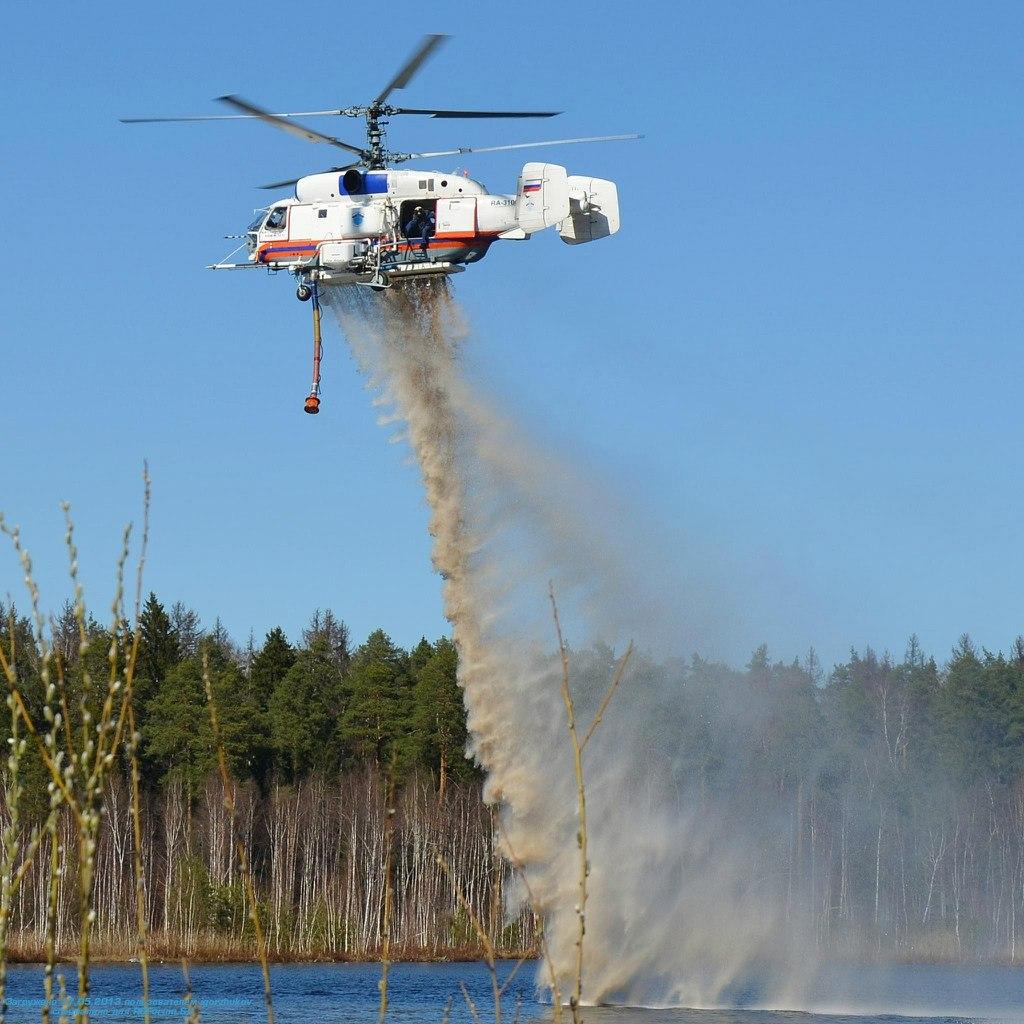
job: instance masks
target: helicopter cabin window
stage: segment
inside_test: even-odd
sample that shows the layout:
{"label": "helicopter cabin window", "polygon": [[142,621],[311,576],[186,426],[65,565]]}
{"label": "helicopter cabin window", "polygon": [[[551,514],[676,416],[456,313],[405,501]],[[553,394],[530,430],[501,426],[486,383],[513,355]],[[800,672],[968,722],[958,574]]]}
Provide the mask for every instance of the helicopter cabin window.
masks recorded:
{"label": "helicopter cabin window", "polygon": [[279,230],[284,228],[286,224],[287,214],[287,207],[278,207],[273,209],[266,221],[265,228],[272,230]]}
{"label": "helicopter cabin window", "polygon": [[326,219],[328,212],[326,208],[322,208],[317,211],[317,215],[319,219]]}
{"label": "helicopter cabin window", "polygon": [[437,200],[406,200],[400,205],[399,222],[404,236],[409,240],[424,239],[435,235]]}

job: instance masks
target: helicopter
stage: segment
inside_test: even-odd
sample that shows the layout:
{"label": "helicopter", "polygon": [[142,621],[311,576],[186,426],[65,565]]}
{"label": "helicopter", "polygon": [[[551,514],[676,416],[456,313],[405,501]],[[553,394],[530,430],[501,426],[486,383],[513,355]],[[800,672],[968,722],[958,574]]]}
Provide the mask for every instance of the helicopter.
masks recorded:
{"label": "helicopter", "polygon": [[[262,207],[242,237],[242,244],[220,262],[208,266],[215,270],[263,269],[272,273],[286,270],[297,278],[296,297],[313,303],[314,343],[313,385],[304,410],[315,415],[319,410],[320,317],[319,288],[356,285],[379,291],[418,278],[459,273],[485,257],[494,241],[523,239],[554,226],[564,242],[573,246],[608,237],[620,229],[616,183],[592,176],[569,174],[564,166],[546,162],[525,163],[513,193],[493,193],[463,172],[394,169],[397,164],[453,156],[576,144],[642,139],[637,133],[421,152],[397,152],[386,148],[386,129],[392,116],[417,115],[438,119],[551,118],[559,111],[504,111],[398,107],[389,102],[392,93],[405,88],[448,36],[429,34],[370,104],[335,109],[274,113],[236,95],[218,97],[234,114],[121,118],[123,124],[258,120],[309,142],[332,146],[356,158],[341,166],[262,186],[270,191],[294,186],[294,194]],[[308,127],[295,119],[324,116],[365,119],[365,145],[359,146]],[[243,247],[247,250],[246,262],[229,262]]]}

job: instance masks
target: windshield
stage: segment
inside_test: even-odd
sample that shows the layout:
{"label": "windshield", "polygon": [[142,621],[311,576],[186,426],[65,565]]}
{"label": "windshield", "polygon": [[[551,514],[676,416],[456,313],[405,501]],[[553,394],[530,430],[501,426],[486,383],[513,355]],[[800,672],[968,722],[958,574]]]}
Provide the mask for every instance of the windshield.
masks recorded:
{"label": "windshield", "polygon": [[246,230],[250,233],[254,233],[258,231],[262,224],[266,216],[266,211],[260,211],[253,221],[250,224]]}
{"label": "windshield", "polygon": [[279,230],[285,227],[287,216],[287,207],[275,207],[272,211],[266,222],[265,227],[268,229],[275,229]]}

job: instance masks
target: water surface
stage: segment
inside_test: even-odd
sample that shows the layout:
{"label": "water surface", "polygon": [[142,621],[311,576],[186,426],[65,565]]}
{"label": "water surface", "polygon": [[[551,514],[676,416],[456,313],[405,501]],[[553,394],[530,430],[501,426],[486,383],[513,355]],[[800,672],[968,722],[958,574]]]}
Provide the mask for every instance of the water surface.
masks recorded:
{"label": "water surface", "polygon": [[[743,1008],[706,1010],[618,1007],[587,1008],[584,1019],[591,1024],[857,1024],[893,1024],[903,1019],[942,1021],[981,1019],[1024,1022],[1024,970],[1017,967],[916,966],[835,968],[820,972],[800,1011],[756,1008],[756,993],[737,994]],[[377,1014],[379,966],[371,964],[280,965],[272,968],[275,1012],[278,1024],[374,1022]],[[451,1024],[475,1024],[459,987],[464,983],[485,1024],[493,1021],[490,979],[483,963],[460,964],[398,964],[391,968],[389,1019],[396,1024],[439,1024],[451,999]],[[252,965],[192,966],[192,987],[204,1021],[214,1024],[256,1024],[265,1018],[260,970]],[[139,1022],[142,1018],[138,965],[111,965],[94,967],[91,1015],[96,1021]],[[8,989],[10,1004],[7,1020],[15,1024],[39,1020],[42,972],[37,966],[20,965],[9,967]],[[181,967],[164,964],[151,968],[152,1011],[155,1021],[184,1020],[186,1011]],[[512,1024],[518,999],[522,1023],[548,1018],[551,1012],[535,991],[536,966],[527,964],[511,982],[505,997],[505,1023]],[[59,969],[72,993],[76,985],[73,966]],[[499,972],[504,979],[514,965],[503,962]]]}

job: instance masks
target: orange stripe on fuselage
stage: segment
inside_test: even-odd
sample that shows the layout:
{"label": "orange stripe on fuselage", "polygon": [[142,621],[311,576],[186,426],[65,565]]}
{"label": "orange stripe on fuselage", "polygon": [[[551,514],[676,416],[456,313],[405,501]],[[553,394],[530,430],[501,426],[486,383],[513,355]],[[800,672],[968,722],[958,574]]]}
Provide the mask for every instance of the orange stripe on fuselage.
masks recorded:
{"label": "orange stripe on fuselage", "polygon": [[[488,245],[498,238],[498,232],[440,232],[428,237],[428,248],[441,248],[462,247],[469,248],[482,243]],[[398,251],[407,251],[411,249],[422,249],[422,243],[416,235],[410,237],[402,236],[402,241],[398,242]]]}
{"label": "orange stripe on fuselage", "polygon": [[[257,251],[257,262],[268,262],[265,258],[270,250],[272,259],[284,259],[299,256],[309,258],[315,253],[310,251],[310,247],[316,248],[327,242],[365,239],[314,239],[276,240],[263,243]],[[489,244],[497,239],[499,232],[439,232],[429,237],[428,248],[449,248],[456,246],[468,248],[480,243]],[[422,244],[415,235],[411,241],[402,235],[397,245],[398,251],[422,248]]]}
{"label": "orange stripe on fuselage", "polygon": [[289,240],[281,239],[263,243],[257,251],[257,262],[267,262],[299,256],[306,258],[311,258],[316,255],[317,247],[322,244],[322,240],[308,239]]}

